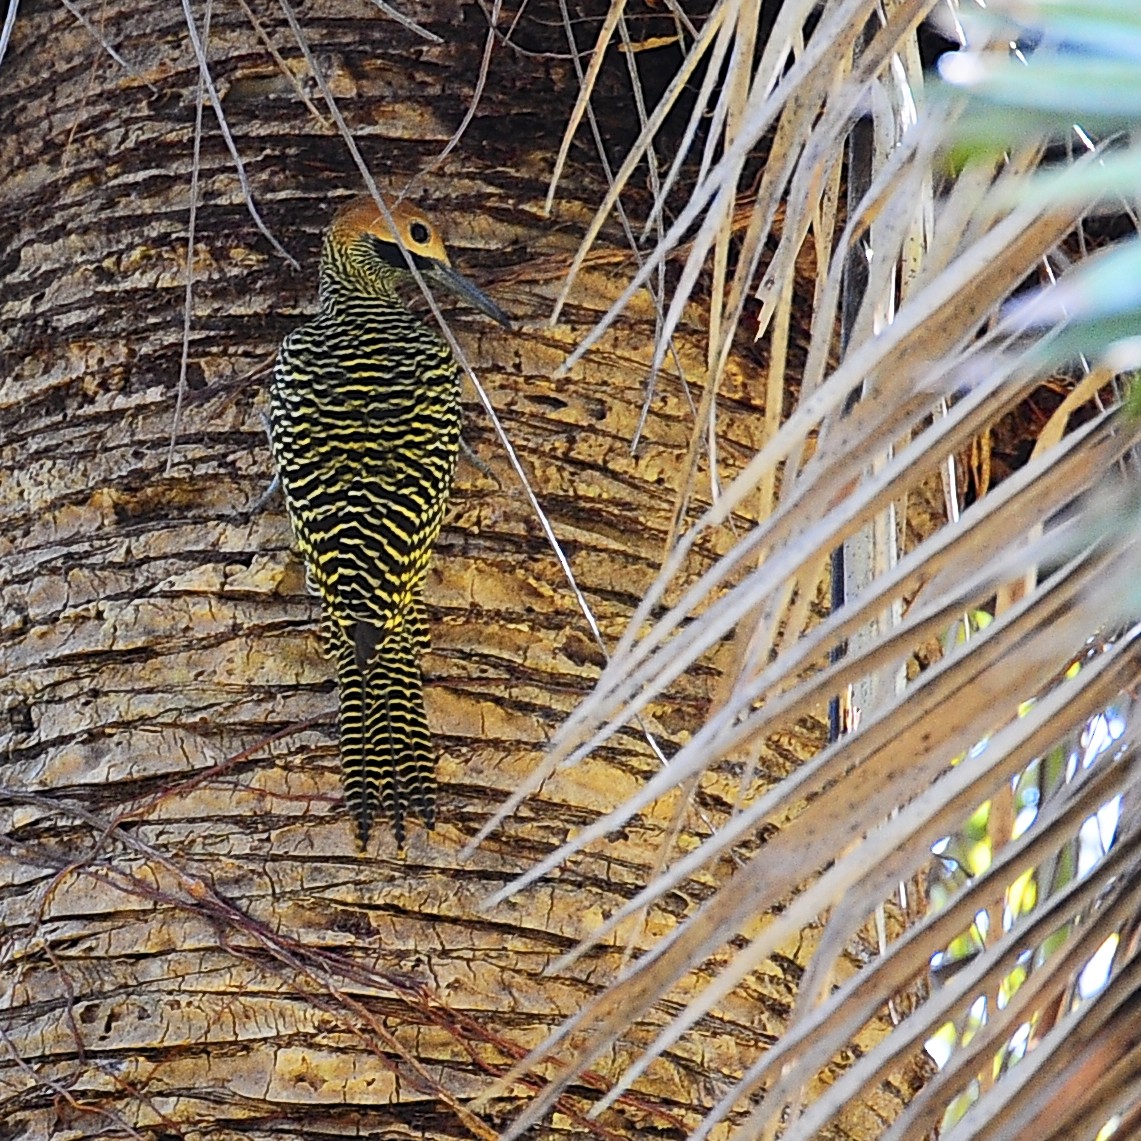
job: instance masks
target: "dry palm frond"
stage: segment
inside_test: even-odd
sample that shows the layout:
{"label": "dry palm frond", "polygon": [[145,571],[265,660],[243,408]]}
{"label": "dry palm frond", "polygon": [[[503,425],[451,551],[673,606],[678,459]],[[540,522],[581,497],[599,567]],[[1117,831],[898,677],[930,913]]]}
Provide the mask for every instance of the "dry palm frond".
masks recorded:
{"label": "dry palm frond", "polygon": [[[1138,563],[1136,498],[1108,482],[1141,441],[1141,423],[1112,405],[1066,435],[1069,419],[1116,384],[1118,354],[1078,356],[1086,370],[1023,468],[898,555],[889,514],[1022,402],[1073,350],[1062,327],[1043,323],[1044,304],[1069,317],[1082,286],[1049,285],[1037,307],[1010,303],[1076,231],[1101,188],[1115,185],[1097,153],[1069,166],[1049,195],[1037,189],[1046,141],[1034,135],[1006,154],[974,153],[951,175],[935,158],[958,112],[949,99],[915,117],[923,96],[912,32],[933,3],[890,3],[866,25],[865,3],[783,4],[766,43],[756,46],[758,5],[724,0],[709,14],[680,70],[618,171],[571,269],[571,281],[685,83],[709,60],[681,151],[661,181],[650,223],[677,212],[613,309],[571,359],[588,351],[609,321],[677,250],[684,253],[656,359],[701,282],[712,293],[706,388],[691,432],[688,488],[703,441],[716,439],[718,388],[752,298],[769,351],[767,441],[674,545],[593,692],[564,723],[538,772],[503,806],[500,819],[554,771],[575,764],[656,703],[725,638],[735,637],[734,668],[715,707],[661,774],[494,897],[505,900],[678,788],[688,791],[725,761],[757,763],[768,740],[859,686],[871,697],[852,730],[782,781],[742,801],[568,956],[627,933],[631,920],[695,877],[718,889],[528,1057],[517,1071],[562,1063],[508,1135],[519,1136],[602,1054],[617,1049],[634,1060],[593,1111],[601,1112],[778,951],[814,924],[824,926],[794,1020],[778,1044],[717,1091],[694,1136],[734,1122],[739,1136],[815,1137],[949,1025],[965,1027],[982,997],[988,1010],[887,1134],[911,1137],[936,1127],[963,1090],[983,1092],[961,1126],[969,1136],[1059,1135],[1079,1122],[1090,1134],[1138,1101],[1127,1025],[1137,958],[1128,934],[1138,899],[1137,856],[1120,843],[1099,858],[1088,877],[1054,874],[1103,807],[1139,792],[1132,691],[1141,663],[1140,628],[1128,628]],[[988,859],[949,900],[892,942],[881,932],[878,958],[840,985],[839,959],[902,881],[934,874],[941,845],[992,800]],[[901,992],[927,986],[930,965],[984,912],[991,923],[976,956],[871,1049],[865,1039],[876,1013]],[[817,621],[810,608],[831,552],[863,534],[882,548],[858,595]],[[871,115],[873,152],[867,191],[845,219],[837,211],[842,156],[858,116]],[[788,358],[795,275],[806,248],[817,254],[807,359],[798,377]],[[1029,825],[1010,811],[1012,790],[1056,751],[1082,758],[1043,786]],[[689,560],[703,536],[749,514],[758,522],[696,580]],[[1118,938],[1114,975],[1096,1002],[1076,997],[1077,981],[1096,952]],[[634,1021],[668,998],[675,1010],[654,1042],[633,1047],[625,1035]],[[852,257],[867,257],[867,284],[837,337]],[[1100,1026],[1112,1040],[1094,1083],[1074,1080]],[[944,640],[945,659],[905,682],[902,669],[921,644]],[[994,621],[957,646],[947,632],[1000,598]],[[827,1088],[817,1075],[857,1041],[864,1056]],[[1067,1112],[1042,1118],[1041,1098],[1064,1098]],[[1037,886],[1029,905],[1016,894],[1028,874]],[[710,132],[699,154],[695,125],[703,115]],[[757,148],[768,148],[759,181],[752,183]],[[669,195],[696,166],[684,198]],[[1018,1057],[1038,1034],[1033,1064]]]}

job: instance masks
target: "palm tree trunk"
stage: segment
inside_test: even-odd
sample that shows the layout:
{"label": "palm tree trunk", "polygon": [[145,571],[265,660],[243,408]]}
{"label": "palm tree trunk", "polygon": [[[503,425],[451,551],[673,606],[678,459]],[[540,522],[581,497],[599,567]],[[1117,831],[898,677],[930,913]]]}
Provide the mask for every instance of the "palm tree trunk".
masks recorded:
{"label": "palm tree trunk", "polygon": [[[256,507],[272,476],[260,411],[265,370],[281,337],[315,305],[317,241],[334,204],[361,182],[282,13],[263,3],[255,14],[283,64],[273,62],[245,12],[219,3],[203,40],[218,98],[267,231],[300,266],[295,270],[254,223],[207,94],[197,179],[192,178],[199,71],[181,10],[113,1],[83,7],[88,26],[54,3],[21,11],[0,77],[7,126],[0,138],[0,458],[0,658],[2,826],[0,1136],[268,1137],[410,1130],[423,1137],[490,1136],[529,1091],[519,1082],[477,1114],[463,1105],[618,972],[622,945],[541,978],[540,973],[651,875],[677,806],[669,802],[515,904],[484,913],[482,899],[637,786],[667,755],[704,711],[714,676],[687,676],[645,722],[531,798],[469,858],[462,848],[537,763],[547,737],[596,676],[604,653],[472,389],[466,437],[495,477],[466,462],[429,581],[433,649],[426,663],[428,713],[441,755],[439,826],[413,832],[403,857],[386,833],[362,856],[340,797],[332,667],[319,654],[316,617],[279,501]],[[553,375],[564,354],[606,308],[629,272],[626,256],[605,246],[580,282],[563,325],[542,324],[588,213],[604,191],[594,162],[579,163],[551,221],[538,209],[568,107],[569,61],[500,47],[475,120],[459,147],[412,190],[444,224],[459,264],[521,322],[514,336],[458,311],[453,324],[517,450],[605,644],[612,642],[655,574],[670,527],[692,420],[681,383],[663,376],[633,455],[654,336],[653,307],[636,303],[584,365],[566,379]],[[349,20],[336,6],[310,5],[301,19],[314,58],[378,180],[398,191],[438,153],[473,98],[485,27],[479,8],[430,3],[416,9],[439,45],[381,15]],[[723,1079],[740,1073],[779,1029],[792,981],[771,977],[670,1053],[601,1124],[580,1121],[572,1095],[544,1134],[681,1135]],[[742,381],[723,451],[731,465],[755,448],[760,421]],[[628,931],[635,948],[668,929],[705,890],[699,885]],[[736,775],[684,816],[687,833],[732,801]],[[697,337],[679,344],[691,387],[701,383]],[[617,116],[630,102],[615,81],[600,91]],[[191,289],[187,292],[188,220],[194,217]],[[856,1106],[847,1136],[869,1136]],[[551,37],[537,17],[522,31]]]}

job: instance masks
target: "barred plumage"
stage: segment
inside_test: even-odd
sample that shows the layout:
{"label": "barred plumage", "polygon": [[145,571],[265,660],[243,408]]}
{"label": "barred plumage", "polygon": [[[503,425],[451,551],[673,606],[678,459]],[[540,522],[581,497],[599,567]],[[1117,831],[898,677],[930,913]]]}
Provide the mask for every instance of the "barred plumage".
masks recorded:
{"label": "barred plumage", "polygon": [[[293,529],[305,559],[308,582],[322,598],[324,647],[336,666],[340,690],[340,735],[345,794],[364,845],[379,807],[392,820],[398,843],[404,843],[404,814],[412,808],[430,829],[435,815],[434,760],[423,703],[420,660],[429,640],[421,590],[433,547],[440,532],[460,444],[460,373],[447,343],[408,311],[396,290],[411,275],[391,229],[371,197],[355,200],[337,214],[326,236],[321,257],[319,314],[283,341],[270,387],[271,440]],[[444,246],[424,214],[405,204],[389,211],[402,243],[427,281],[447,286],[507,326],[508,320],[493,303],[451,268]]]}

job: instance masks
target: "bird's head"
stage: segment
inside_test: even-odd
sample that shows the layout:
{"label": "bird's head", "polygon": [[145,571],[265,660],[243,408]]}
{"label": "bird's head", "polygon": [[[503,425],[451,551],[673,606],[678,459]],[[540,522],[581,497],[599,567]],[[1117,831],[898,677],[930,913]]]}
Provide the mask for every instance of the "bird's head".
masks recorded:
{"label": "bird's head", "polygon": [[504,326],[510,328],[510,320],[496,304],[452,266],[445,246],[436,227],[420,209],[405,201],[389,207],[390,222],[370,196],[361,196],[338,210],[327,232],[322,257],[323,274],[331,274],[355,292],[389,295],[397,283],[412,277],[401,244],[419,271],[429,283],[443,286]]}

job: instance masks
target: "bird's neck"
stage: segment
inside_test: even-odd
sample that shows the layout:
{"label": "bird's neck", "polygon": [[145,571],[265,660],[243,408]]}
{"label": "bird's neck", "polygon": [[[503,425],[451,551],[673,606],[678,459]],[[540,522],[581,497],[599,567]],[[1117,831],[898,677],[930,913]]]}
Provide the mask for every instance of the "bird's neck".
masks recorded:
{"label": "bird's neck", "polygon": [[320,275],[319,297],[322,310],[334,311],[351,308],[407,309],[395,288],[393,282],[386,277],[374,276],[357,279],[324,268]]}

